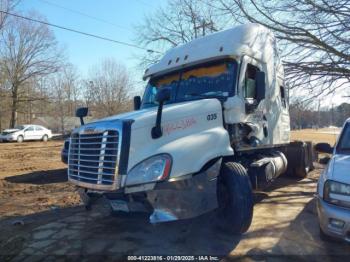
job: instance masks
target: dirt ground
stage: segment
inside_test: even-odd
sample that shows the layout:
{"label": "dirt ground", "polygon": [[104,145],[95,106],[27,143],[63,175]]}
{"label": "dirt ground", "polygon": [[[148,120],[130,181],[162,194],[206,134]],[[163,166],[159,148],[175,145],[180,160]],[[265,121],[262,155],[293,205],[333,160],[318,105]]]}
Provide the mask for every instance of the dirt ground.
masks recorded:
{"label": "dirt ground", "polygon": [[[147,218],[142,216],[127,216],[121,217],[111,216],[108,205],[102,199],[91,211],[87,211],[82,207],[74,187],[68,183],[65,167],[60,161],[60,152],[63,141],[51,141],[47,143],[40,142],[12,143],[0,143],[0,261],[50,261],[58,258],[79,261],[83,260],[92,261],[124,261],[127,255],[209,255],[223,257],[225,261],[231,258],[243,257],[243,261],[263,261],[268,258],[274,261],[284,260],[327,261],[338,259],[345,261],[350,258],[350,245],[345,243],[331,242],[324,242],[319,239],[317,217],[314,197],[317,179],[323,167],[319,164],[308,177],[299,181],[285,177],[278,178],[268,190],[256,192],[253,222],[248,232],[241,236],[233,236],[217,228],[212,222],[213,212],[195,219],[155,225],[149,224]],[[314,138],[316,136],[306,133],[293,135]],[[334,135],[321,134],[328,139]]]}
{"label": "dirt ground", "polygon": [[66,182],[67,178],[65,172],[66,167],[60,160],[60,153],[63,141],[50,141],[47,143],[40,142],[10,143],[0,143],[0,217],[3,219],[7,217],[12,217],[20,215],[26,215],[52,209],[58,207],[65,207],[76,206],[79,202],[79,198],[74,191],[75,187]]}

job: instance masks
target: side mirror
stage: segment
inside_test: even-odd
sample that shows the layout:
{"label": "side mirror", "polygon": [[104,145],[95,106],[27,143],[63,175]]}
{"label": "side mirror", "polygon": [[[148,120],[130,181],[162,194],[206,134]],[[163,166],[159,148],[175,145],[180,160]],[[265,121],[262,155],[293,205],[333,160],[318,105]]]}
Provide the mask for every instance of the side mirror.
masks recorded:
{"label": "side mirror", "polygon": [[76,111],[76,117],[79,117],[80,119],[81,125],[84,125],[84,121],[83,118],[87,116],[88,112],[88,108],[86,107],[80,107],[82,108],[78,108]]}
{"label": "side mirror", "polygon": [[141,106],[141,97],[139,96],[135,96],[134,99],[134,110],[139,110]]}
{"label": "side mirror", "polygon": [[266,88],[265,79],[265,73],[262,71],[258,71],[256,77],[257,91],[256,98],[259,103],[261,100],[265,99]]}
{"label": "side mirror", "polygon": [[324,153],[332,154],[334,149],[335,148],[329,145],[331,144],[325,143],[319,143],[315,145],[315,150],[319,152]]}
{"label": "side mirror", "polygon": [[171,90],[167,88],[165,88],[160,90],[159,90],[157,94],[156,95],[155,100],[159,103],[158,108],[156,122],[155,126],[153,127],[151,131],[151,135],[153,139],[156,139],[162,136],[161,121],[162,114],[162,110],[164,102],[170,100],[171,94]]}
{"label": "side mirror", "polygon": [[163,88],[165,89],[160,89],[156,95],[155,100],[160,103],[164,103],[166,101],[170,100],[171,94],[171,90],[167,88]]}

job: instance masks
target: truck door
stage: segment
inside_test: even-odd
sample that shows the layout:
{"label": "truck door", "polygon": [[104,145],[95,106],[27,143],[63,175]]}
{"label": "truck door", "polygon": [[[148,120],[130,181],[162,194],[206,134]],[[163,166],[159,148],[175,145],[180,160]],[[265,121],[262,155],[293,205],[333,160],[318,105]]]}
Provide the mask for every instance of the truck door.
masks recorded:
{"label": "truck door", "polygon": [[39,126],[35,126],[36,133],[35,138],[35,139],[40,140],[42,139],[45,134],[45,130],[41,127]]}
{"label": "truck door", "polygon": [[[257,97],[258,91],[257,78],[258,72],[265,71],[265,83],[267,78],[265,70],[266,65],[261,63],[255,59],[247,56],[244,56],[242,60],[240,72],[240,77],[238,89],[239,96],[241,96],[245,102],[245,123],[251,127],[252,131],[249,136],[254,140],[257,146],[261,145],[265,145],[269,142],[268,125],[266,116],[265,99],[258,101]],[[268,85],[266,83],[266,89],[268,89]]]}

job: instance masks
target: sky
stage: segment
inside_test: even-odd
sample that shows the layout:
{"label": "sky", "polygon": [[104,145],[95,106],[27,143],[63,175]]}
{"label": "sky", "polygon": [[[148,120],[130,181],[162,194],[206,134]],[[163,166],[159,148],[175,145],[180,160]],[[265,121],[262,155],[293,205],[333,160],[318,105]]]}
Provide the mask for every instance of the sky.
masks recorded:
{"label": "sky", "polygon": [[[166,0],[22,0],[17,7],[17,11],[22,11],[25,13],[34,10],[46,17],[48,22],[73,29],[117,40],[135,44],[136,35],[135,26],[142,23],[145,15],[151,15],[153,11],[161,6],[166,4]],[[127,66],[134,76],[138,94],[142,93],[142,88],[145,84],[142,80],[142,74],[144,70],[138,66],[139,61],[137,57],[145,52],[134,48],[85,36],[55,28],[51,28],[69,60],[76,67],[83,78],[87,75],[90,68],[105,58],[114,58],[119,62]],[[344,92],[339,92],[333,96],[326,98],[328,104],[345,102],[349,102],[350,98],[343,98]],[[78,14],[83,12],[85,15]],[[93,18],[87,16],[93,16]]]}
{"label": "sky", "polygon": [[[120,41],[136,44],[135,39],[136,37],[135,26],[143,21],[145,15],[149,15],[156,9],[166,2],[163,0],[22,0],[18,6],[16,11],[22,11],[24,16],[28,11],[34,10],[46,17],[48,22],[54,24]],[[64,50],[65,54],[70,62],[76,66],[78,70],[83,76],[88,74],[89,68],[101,61],[102,59],[111,57],[126,65],[141,82],[142,72],[138,66],[137,56],[145,52],[134,48],[81,35],[56,28],[51,27],[60,45]],[[82,15],[78,13],[84,13],[88,16]],[[95,19],[87,16],[98,18]]]}

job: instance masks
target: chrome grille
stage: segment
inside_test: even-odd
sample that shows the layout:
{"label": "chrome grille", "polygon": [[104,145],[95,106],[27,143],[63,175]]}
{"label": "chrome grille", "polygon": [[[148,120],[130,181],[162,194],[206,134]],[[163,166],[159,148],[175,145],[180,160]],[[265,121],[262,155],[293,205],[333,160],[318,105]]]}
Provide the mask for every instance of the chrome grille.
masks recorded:
{"label": "chrome grille", "polygon": [[119,132],[116,130],[107,130],[100,133],[84,134],[75,133],[71,136],[69,148],[68,169],[69,179],[78,181],[86,185],[93,184],[92,188],[104,188],[113,186],[114,189],[116,184],[117,165],[119,144]]}

